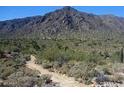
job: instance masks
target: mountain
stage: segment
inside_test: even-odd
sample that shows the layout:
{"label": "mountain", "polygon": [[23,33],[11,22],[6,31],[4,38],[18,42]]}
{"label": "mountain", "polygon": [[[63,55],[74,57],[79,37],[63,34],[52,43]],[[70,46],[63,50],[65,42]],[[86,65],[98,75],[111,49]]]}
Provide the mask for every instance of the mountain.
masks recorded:
{"label": "mountain", "polygon": [[108,38],[118,37],[120,38],[124,36],[124,18],[115,16],[113,15],[98,15],[82,12],[79,11],[71,7],[67,6],[52,12],[48,13],[43,16],[37,16],[11,20],[3,21],[0,22],[0,38],[37,38],[42,38],[42,39],[46,38],[50,39],[51,38],[84,38],[90,35],[89,38],[93,36],[94,38],[99,37],[99,38],[110,37]]}

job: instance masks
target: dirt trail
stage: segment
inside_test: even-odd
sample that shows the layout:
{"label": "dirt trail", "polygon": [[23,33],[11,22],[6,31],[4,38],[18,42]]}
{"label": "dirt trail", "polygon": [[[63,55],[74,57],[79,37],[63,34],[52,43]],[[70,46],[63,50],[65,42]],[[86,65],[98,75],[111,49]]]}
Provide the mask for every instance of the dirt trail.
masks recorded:
{"label": "dirt trail", "polygon": [[32,55],[31,54],[31,59],[29,62],[28,60],[26,66],[31,69],[34,70],[36,70],[40,72],[42,74],[40,75],[46,74],[51,75],[51,78],[53,82],[59,83],[61,87],[83,87],[84,85],[76,81],[75,81],[73,77],[69,77],[58,73],[48,71],[48,70],[43,68],[41,65],[35,64],[36,58]]}

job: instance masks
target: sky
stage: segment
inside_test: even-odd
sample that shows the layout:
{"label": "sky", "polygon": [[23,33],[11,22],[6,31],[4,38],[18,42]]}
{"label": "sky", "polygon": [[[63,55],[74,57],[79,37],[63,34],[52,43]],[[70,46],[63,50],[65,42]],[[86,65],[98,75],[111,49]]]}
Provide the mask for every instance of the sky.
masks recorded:
{"label": "sky", "polygon": [[[44,15],[46,13],[54,11],[54,10],[62,8],[62,6],[0,6],[0,21],[8,20],[12,19],[21,18],[27,17],[40,15]],[[72,7],[80,11],[84,12],[91,13],[95,14],[100,15],[110,14],[122,17],[124,17],[124,6],[74,6]]]}

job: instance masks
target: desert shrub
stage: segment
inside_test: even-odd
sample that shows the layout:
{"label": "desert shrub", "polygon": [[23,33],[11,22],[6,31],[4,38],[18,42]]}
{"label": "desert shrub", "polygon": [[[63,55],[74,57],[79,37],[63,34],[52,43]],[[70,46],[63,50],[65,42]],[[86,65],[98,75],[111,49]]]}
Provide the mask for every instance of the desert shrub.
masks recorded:
{"label": "desert shrub", "polygon": [[6,80],[8,76],[15,72],[15,69],[11,67],[7,67],[6,69],[5,66],[2,70],[1,75],[0,73],[0,78],[5,80],[5,78]]}
{"label": "desert shrub", "polygon": [[39,87],[48,85],[48,84],[52,86],[54,86],[56,85],[52,82],[51,77],[52,76],[47,75],[43,75],[39,76],[39,74],[38,76],[39,72],[35,71],[32,70],[24,67],[22,68],[20,68],[19,71],[13,73],[9,76],[8,77],[5,81],[4,79],[2,84],[1,85],[1,86],[6,87],[17,87],[15,86],[20,87],[30,87],[39,86]]}
{"label": "desert shrub", "polygon": [[99,55],[100,54],[96,51],[92,51],[92,52],[88,54],[86,61],[91,62],[93,62],[97,64],[101,64],[101,62],[103,59],[103,57]]}
{"label": "desert shrub", "polygon": [[58,83],[56,83],[51,80],[51,76],[46,74],[47,75],[42,75],[37,82],[37,86],[45,87],[49,87],[58,86],[56,84]]}
{"label": "desert shrub", "polygon": [[109,64],[109,61],[106,65],[106,63],[101,65],[97,65],[95,69],[100,73],[103,73],[105,75],[112,75],[114,72],[113,73],[114,69],[114,68],[111,62]]}
{"label": "desert shrub", "polygon": [[117,51],[113,53],[111,58],[113,62],[118,62],[119,60],[119,55],[120,55],[119,51]]}
{"label": "desert shrub", "polygon": [[59,61],[60,62],[61,61],[66,62],[70,60],[74,60],[81,61],[86,59],[87,58],[87,54],[83,52],[74,51],[71,49],[66,50],[66,51],[63,49],[59,49],[55,47],[51,47],[53,48],[49,48],[45,50],[44,51],[42,54],[42,58],[50,61]]}
{"label": "desert shrub", "polygon": [[21,66],[25,64],[26,63],[26,59],[22,57],[19,57],[14,60],[15,62],[16,67],[17,66]]}
{"label": "desert shrub", "polygon": [[57,69],[61,67],[62,67],[63,63],[58,61],[54,61],[53,66],[53,68]]}
{"label": "desert shrub", "polygon": [[30,60],[30,55],[24,55],[25,60],[28,61]]}
{"label": "desert shrub", "polygon": [[110,76],[108,77],[110,82],[123,83],[124,77],[122,75],[116,74],[112,76]]}
{"label": "desert shrub", "polygon": [[57,57],[59,52],[60,51],[54,48],[47,48],[49,49],[45,49],[47,50],[42,53],[43,54],[42,57],[47,60],[52,61],[54,61]]}
{"label": "desert shrub", "polygon": [[119,73],[117,72],[124,73],[124,64],[122,63],[116,63],[112,64],[112,65],[114,72]]}
{"label": "desert shrub", "polygon": [[106,67],[102,69],[104,70],[103,71],[105,75],[112,75],[113,71],[112,73],[112,69]]}
{"label": "desert shrub", "polygon": [[13,54],[8,54],[12,56],[13,57],[8,58],[4,57],[6,58],[0,59],[0,72],[1,74],[0,75],[1,79],[7,79],[8,77],[9,76],[15,72],[19,70],[19,68],[23,67],[25,64],[25,59],[22,54],[19,53],[15,55]]}
{"label": "desert shrub", "polygon": [[13,52],[17,52],[17,53],[21,52],[21,49],[18,47],[17,47],[13,49]]}
{"label": "desert shrub", "polygon": [[81,61],[82,61],[86,60],[88,55],[87,56],[87,52],[74,52],[72,55],[72,60]]}
{"label": "desert shrub", "polygon": [[61,64],[65,62],[68,62],[70,59],[70,57],[68,53],[64,52],[60,52],[58,56],[55,60],[56,61],[61,62]]}
{"label": "desert shrub", "polygon": [[69,62],[64,63],[57,61],[55,61],[53,65],[53,68],[58,70],[59,71],[63,73],[67,73],[68,71],[71,67],[72,65],[73,67],[73,64]]}
{"label": "desert shrub", "polygon": [[36,51],[40,50],[40,46],[38,44],[35,40],[31,40],[33,41],[31,43],[33,47]]}
{"label": "desert shrub", "polygon": [[71,69],[70,69],[68,74],[70,75],[68,76],[72,76],[76,78],[77,80],[77,78],[81,78],[83,82],[85,82],[87,84],[91,83],[92,78],[96,76],[97,75],[97,71],[95,69],[96,64],[92,62],[82,62],[80,63],[75,64]]}
{"label": "desert shrub", "polygon": [[106,63],[108,64],[101,65],[97,65],[95,69],[99,74],[100,75],[96,76],[97,80],[97,82],[101,83],[99,82],[111,82],[118,83],[122,83],[122,82],[124,79],[122,75],[120,73],[124,72],[123,71],[123,64],[121,63],[114,63],[114,64],[110,62]]}
{"label": "desert shrub", "polygon": [[51,82],[51,78],[50,80],[51,76],[46,74],[47,75],[42,75],[41,79],[46,82],[43,83],[47,83]]}
{"label": "desert shrub", "polygon": [[68,74],[68,72],[70,68],[68,64],[64,64],[61,68],[59,68],[60,73],[64,74]]}
{"label": "desert shrub", "polygon": [[110,55],[108,52],[108,51],[105,51],[104,53],[104,57],[105,59],[111,56]]}

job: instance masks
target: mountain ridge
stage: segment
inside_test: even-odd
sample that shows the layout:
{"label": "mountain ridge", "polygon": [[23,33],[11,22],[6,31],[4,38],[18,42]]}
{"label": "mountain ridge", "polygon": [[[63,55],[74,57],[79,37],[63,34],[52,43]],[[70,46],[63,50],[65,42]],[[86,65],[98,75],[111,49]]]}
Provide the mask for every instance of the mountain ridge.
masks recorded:
{"label": "mountain ridge", "polygon": [[[81,35],[86,34],[83,32],[93,33],[100,32],[111,33],[111,31],[115,33],[117,33],[124,32],[124,18],[111,15],[97,15],[89,13],[81,12],[69,6],[66,6],[61,9],[58,9],[52,12],[47,13],[43,16],[36,16],[23,18],[10,20],[0,22],[0,37],[3,38],[5,37],[10,38],[27,37],[31,37],[50,38],[57,38],[61,36],[66,38],[69,37],[73,38],[75,36],[71,36],[71,34],[72,34],[80,38],[82,37]],[[79,35],[81,36],[77,35],[75,34],[81,34]]]}

